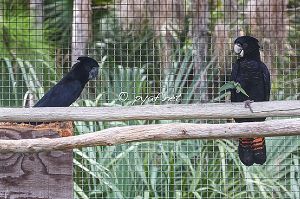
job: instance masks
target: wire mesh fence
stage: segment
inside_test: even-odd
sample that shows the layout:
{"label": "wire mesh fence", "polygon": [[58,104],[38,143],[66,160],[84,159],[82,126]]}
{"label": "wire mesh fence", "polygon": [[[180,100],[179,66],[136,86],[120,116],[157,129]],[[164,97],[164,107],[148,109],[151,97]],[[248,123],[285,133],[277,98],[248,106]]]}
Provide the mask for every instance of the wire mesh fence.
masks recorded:
{"label": "wire mesh fence", "polygon": [[[270,70],[272,83],[271,100],[299,100],[300,88],[299,48],[300,42],[300,2],[296,0],[163,0],[94,0],[29,0],[2,0],[0,4],[0,59],[0,103],[1,107],[31,107],[47,91],[68,72],[79,56],[87,55],[97,60],[101,67],[99,77],[89,82],[81,96],[72,106],[128,106],[152,104],[181,104],[207,102],[229,102],[231,96],[227,93],[219,93],[219,88],[230,79],[232,63],[237,59],[233,52],[233,42],[236,37],[243,35],[252,35],[260,41],[262,59]],[[300,198],[300,137],[292,137],[266,138],[268,157],[264,165],[243,166],[238,157],[236,140],[202,140],[151,142],[136,143],[105,147],[91,147],[74,150],[74,198],[255,198]],[[232,120],[194,120],[156,121],[132,120],[124,122],[75,122],[75,134],[82,134],[117,126],[179,122],[214,123],[232,122]]]}

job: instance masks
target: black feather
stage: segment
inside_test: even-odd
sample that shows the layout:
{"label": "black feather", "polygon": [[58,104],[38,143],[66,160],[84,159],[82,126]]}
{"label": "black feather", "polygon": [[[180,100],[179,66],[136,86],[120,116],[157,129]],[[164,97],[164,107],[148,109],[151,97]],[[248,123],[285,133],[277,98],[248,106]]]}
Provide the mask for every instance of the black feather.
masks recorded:
{"label": "black feather", "polygon": [[[270,78],[270,74],[268,69],[266,65],[261,61],[259,49],[258,40],[252,37],[248,36],[244,36],[236,39],[234,44],[238,43],[242,48],[244,52],[243,58],[241,57],[233,64],[231,76],[232,81],[238,82],[245,91],[249,96],[248,97],[241,93],[236,92],[236,90],[231,90],[231,102],[243,102],[247,100],[252,100],[256,102],[267,101],[269,100],[271,85]],[[257,144],[252,144],[255,142],[255,138],[241,138],[239,146],[239,156],[241,160],[245,165],[249,166],[254,163],[263,164],[266,160],[266,150],[264,140],[261,142],[262,147],[259,147],[259,150],[254,151]],[[235,122],[248,122],[263,121],[267,118],[235,118]]]}
{"label": "black feather", "polygon": [[78,57],[79,62],[75,64],[67,74],[53,87],[36,103],[34,107],[66,107],[70,106],[74,102],[75,102],[80,95],[86,84],[89,80],[95,78],[98,74],[99,65],[94,59],[87,57]]}

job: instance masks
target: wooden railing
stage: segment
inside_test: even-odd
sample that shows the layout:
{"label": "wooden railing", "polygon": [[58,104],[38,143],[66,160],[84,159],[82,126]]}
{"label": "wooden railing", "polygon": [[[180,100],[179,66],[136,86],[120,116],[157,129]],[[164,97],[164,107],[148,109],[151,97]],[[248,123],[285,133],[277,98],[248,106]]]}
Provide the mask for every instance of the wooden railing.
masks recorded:
{"label": "wooden railing", "polygon": [[[213,139],[243,137],[266,136],[300,135],[300,119],[292,119],[270,120],[263,122],[212,124],[176,123],[148,125],[141,125],[109,128],[101,131],[76,136],[51,139],[47,138],[30,139],[22,140],[0,140],[0,152],[36,152],[56,150],[62,150],[88,146],[105,145],[112,145],[138,141],[172,140],[195,139]],[[251,104],[253,112],[251,112],[249,108],[245,108],[244,103],[214,103],[202,104],[180,105],[156,105],[121,107],[79,107],[57,108],[0,108],[0,121],[8,121],[12,122],[21,121],[27,122],[32,121],[40,122],[45,121],[101,121],[148,120],[200,119],[223,118],[281,117],[300,116],[300,101],[275,101],[271,102],[259,102]]]}

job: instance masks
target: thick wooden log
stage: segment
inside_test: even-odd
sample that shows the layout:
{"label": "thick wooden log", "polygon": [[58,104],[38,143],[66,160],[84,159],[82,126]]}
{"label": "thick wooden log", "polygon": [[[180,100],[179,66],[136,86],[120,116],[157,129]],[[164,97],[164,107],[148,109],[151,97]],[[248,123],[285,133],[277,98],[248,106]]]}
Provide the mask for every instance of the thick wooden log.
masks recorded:
{"label": "thick wooden log", "polygon": [[[19,153],[0,153],[0,199],[13,198],[40,199],[73,198],[73,182],[72,163],[73,159],[72,150],[31,153],[30,154],[25,151],[19,150]],[[31,139],[52,138],[57,138],[61,136],[67,136],[73,131],[68,127],[62,127],[58,124],[44,125],[39,126],[38,128],[27,125],[20,125],[2,124],[0,127],[0,137],[1,141],[7,140],[14,141],[22,139],[22,141],[26,142]]]}
{"label": "thick wooden log", "polygon": [[151,141],[172,140],[195,139],[215,139],[230,138],[245,137],[268,136],[283,136],[300,135],[300,119],[286,119],[282,120],[274,120],[262,122],[238,123],[216,124],[199,124],[185,123],[165,124],[145,125],[141,125],[109,128],[98,132],[91,133],[70,137],[57,138],[53,139],[46,138],[19,140],[0,140],[0,151],[3,152],[27,152],[25,153],[58,150],[66,150],[75,148],[100,145],[103,146],[107,146],[138,141]]}
{"label": "thick wooden log", "polygon": [[266,117],[273,117],[277,116],[281,117],[292,116],[300,116],[300,100],[295,101],[283,101],[261,102],[255,102],[251,104],[253,110],[253,114],[249,108],[245,108],[244,103],[214,103],[192,104],[147,105],[122,107],[75,107],[25,108],[0,108],[0,121],[4,122],[25,121],[23,122],[34,121],[38,122],[49,121],[121,121],[137,119],[138,120],[165,120],[188,119],[202,119],[225,118],[243,118]]}

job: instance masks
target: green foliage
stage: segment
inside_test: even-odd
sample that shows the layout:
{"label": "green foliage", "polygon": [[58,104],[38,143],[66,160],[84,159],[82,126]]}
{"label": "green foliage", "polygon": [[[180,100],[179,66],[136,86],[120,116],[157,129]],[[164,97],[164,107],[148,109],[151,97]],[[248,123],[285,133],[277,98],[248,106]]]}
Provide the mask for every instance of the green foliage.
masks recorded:
{"label": "green foliage", "polygon": [[103,77],[105,92],[105,97],[109,102],[118,104],[123,105],[135,105],[135,101],[137,100],[137,96],[145,97],[146,90],[148,86],[147,77],[145,74],[145,67],[141,68],[126,68],[119,66],[112,71],[108,69],[103,69],[101,75]]}
{"label": "green foliage", "polygon": [[[299,168],[299,137],[279,137],[277,138],[267,138],[268,161],[264,166],[245,167],[241,163],[236,152],[237,144],[235,140],[193,140],[173,142],[150,142],[126,144],[107,147],[91,147],[74,150],[74,186],[75,198],[215,198],[299,198],[300,173]],[[102,60],[100,81],[90,81],[86,93],[73,105],[78,106],[100,106],[104,107],[140,105],[141,99],[148,99],[142,104],[161,104],[161,101],[152,102],[150,97],[159,95],[170,97],[181,95],[180,100],[171,103],[195,103],[194,94],[198,83],[201,79],[201,74],[194,74],[193,51],[187,30],[180,36],[173,32],[174,42],[172,53],[172,65],[167,76],[161,76],[159,48],[161,44],[152,31],[145,29],[136,34],[122,30],[116,18],[115,11],[106,9],[101,11],[93,10],[93,39],[89,45],[89,53],[98,60]],[[0,106],[21,106],[24,94],[29,90],[41,97],[43,90],[55,83],[57,71],[54,67],[52,43],[57,48],[70,48],[73,0],[44,0],[44,15],[43,30],[37,30],[34,26],[34,18],[29,15],[28,1],[4,1],[0,21],[0,34],[4,39],[0,46],[1,59],[0,64]],[[276,100],[289,99],[299,99],[299,70],[296,65],[298,57],[290,55],[298,50],[292,47],[284,57],[284,62],[295,68],[281,68],[276,79],[272,79],[272,98]],[[135,125],[174,122],[179,121],[153,121],[134,120],[117,122],[75,122],[75,133],[79,134],[92,132],[116,126]],[[211,2],[211,22],[209,31],[213,31],[214,25],[225,15],[221,10],[223,2],[218,0],[215,5]],[[289,30],[289,41],[298,45],[299,27],[290,25]],[[220,92],[230,89],[235,89],[247,95],[238,83],[228,82],[221,87]],[[209,57],[204,68],[214,71],[220,70],[213,65],[214,59]],[[106,0],[93,0],[94,6],[102,6],[112,1]],[[299,17],[292,11],[290,15],[293,24],[299,23]],[[298,6],[298,1],[290,0],[289,9]],[[208,73],[207,81],[214,81],[215,74]],[[210,99],[216,101],[224,98],[225,94]],[[127,93],[126,98],[120,99],[120,93]],[[208,120],[208,123],[221,122]],[[213,46],[209,46],[210,53]]]}
{"label": "green foliage", "polygon": [[101,6],[109,4],[113,2],[113,0],[93,0],[92,3],[94,6],[100,6],[103,5]]}
{"label": "green foliage", "polygon": [[236,90],[237,93],[241,92],[242,93],[246,96],[249,97],[249,96],[246,92],[241,86],[240,83],[232,81],[228,82],[222,86],[219,90],[220,93],[226,90],[232,89]]}
{"label": "green foliage", "polygon": [[[236,143],[228,140],[210,141],[154,142],[137,143],[108,147],[101,147],[85,148],[80,151],[76,150],[75,153],[78,160],[75,165],[75,171],[80,171],[81,178],[77,178],[76,184],[80,184],[81,189],[78,193],[83,194],[88,198],[127,198],[144,197],[148,196],[151,198],[172,198],[179,195],[184,198],[235,198],[239,197],[246,198],[255,198],[259,197],[270,198],[275,195],[279,198],[292,198],[298,188],[297,184],[299,171],[295,165],[297,165],[298,157],[290,154],[296,153],[299,148],[296,139],[289,137],[284,138],[278,138],[268,139],[267,143],[269,154],[268,160],[265,166],[254,166],[249,168],[242,165],[236,154]],[[291,145],[284,144],[280,142],[287,142]],[[272,176],[277,176],[275,180]]]}
{"label": "green foliage", "polygon": [[[298,160],[299,152],[299,142],[294,137],[267,138],[268,161],[264,166],[257,165],[250,168],[243,166],[238,157],[236,149],[238,144],[234,141],[228,140],[207,141],[201,140],[173,142],[149,142],[128,144],[106,147],[92,147],[74,151],[75,157],[74,163],[75,167],[75,192],[78,198],[168,198],[178,197],[187,198],[271,198],[275,195],[280,198],[293,198],[294,191],[298,189],[296,185],[299,172],[295,166]],[[84,100],[80,102],[88,106],[102,106],[131,105],[137,95],[142,94],[148,86],[147,81],[147,74],[144,69],[126,68],[119,66],[113,70],[106,68],[102,69],[102,75],[101,79],[106,92],[98,96],[96,101]],[[180,84],[186,84],[185,77],[192,64],[187,64],[191,54],[187,53],[182,60],[183,62],[174,63],[174,76],[167,76],[162,85],[162,91],[171,95],[180,93],[181,89],[187,89]],[[164,123],[164,121],[129,121],[125,122],[76,122],[77,133],[94,131],[116,126],[135,125],[148,123]],[[118,93],[123,91],[130,93],[127,103],[118,101]],[[101,103],[100,98],[105,97],[109,103]],[[187,96],[185,102],[193,99]],[[188,85],[193,89],[193,84]],[[272,176],[277,176],[276,181]]]}
{"label": "green foliage", "polygon": [[54,43],[60,47],[64,46],[65,47],[70,43],[71,37],[72,22],[73,16],[73,0],[45,0],[44,3],[44,28],[48,31],[46,35],[50,41],[54,42]]}
{"label": "green foliage", "polygon": [[271,85],[272,91],[272,96],[273,100],[296,100],[300,99],[300,79],[297,77],[300,77],[300,70],[291,70],[289,74],[285,75],[280,75],[276,80],[272,81],[272,87]]}
{"label": "green foliage", "polygon": [[180,96],[180,101],[174,101],[179,103],[191,103],[194,99],[194,94],[197,87],[197,82],[200,81],[201,74],[193,74],[194,66],[192,59],[193,53],[192,55],[192,50],[191,45],[176,50],[175,55],[175,59],[172,63],[172,67],[169,72],[164,79],[161,85],[162,89],[161,88],[162,95],[171,97],[176,96]]}
{"label": "green foliage", "polygon": [[155,46],[155,41],[153,32],[148,30],[143,30],[139,35],[134,35],[130,32],[123,31],[115,17],[112,13],[110,13],[96,21],[95,32],[97,32],[93,39],[92,43],[94,51],[91,51],[91,54],[95,54],[101,60],[105,56],[107,57],[107,61],[106,65],[110,68],[120,65],[131,68],[133,67],[138,68],[142,68],[147,65],[147,71],[155,70],[153,64],[157,64],[159,61],[157,52],[158,52],[156,44]]}
{"label": "green foliage", "polygon": [[16,59],[16,57],[23,59],[29,60],[42,59],[46,61],[50,61],[48,54],[51,54],[51,46],[44,40],[43,35],[44,31],[39,30],[34,27],[34,21],[30,15],[28,10],[18,8],[18,12],[16,13],[13,12],[11,13],[4,9],[5,13],[1,16],[0,31],[0,35],[3,39],[3,42],[0,42],[0,54],[5,57],[12,59]]}
{"label": "green foliage", "polygon": [[0,84],[1,88],[0,103],[1,106],[8,106],[12,107],[17,106],[21,106],[23,101],[23,97],[27,91],[35,93],[39,93],[42,84],[40,81],[43,77],[50,78],[55,75],[51,62],[52,58],[48,55],[52,53],[52,49],[48,42],[43,37],[43,35],[46,30],[35,29],[34,18],[30,16],[30,13],[27,7],[27,1],[4,1],[1,5],[3,9],[0,18],[0,35],[3,40],[0,44],[0,50],[1,58],[0,62],[1,80]]}
{"label": "green foliage", "polygon": [[16,58],[16,60],[12,60],[8,58],[3,58],[0,62],[1,71],[0,76],[1,81],[0,82],[1,93],[0,98],[0,106],[11,106],[9,107],[21,106],[23,103],[23,97],[27,91],[29,91],[35,94],[42,94],[43,86],[39,79],[41,79],[42,75],[49,77],[54,76],[54,72],[45,60],[37,60],[33,63],[29,61],[20,59],[21,58]]}

